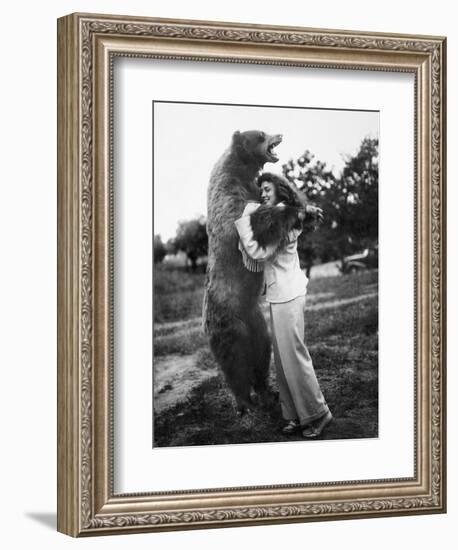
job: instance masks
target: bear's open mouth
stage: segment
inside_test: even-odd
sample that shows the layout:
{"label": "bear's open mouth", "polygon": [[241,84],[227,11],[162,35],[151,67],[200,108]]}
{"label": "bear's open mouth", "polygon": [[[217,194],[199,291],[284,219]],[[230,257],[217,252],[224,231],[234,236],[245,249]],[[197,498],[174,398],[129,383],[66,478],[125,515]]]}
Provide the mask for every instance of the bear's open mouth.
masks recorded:
{"label": "bear's open mouth", "polygon": [[278,135],[279,136],[274,136],[271,140],[269,145],[267,149],[267,155],[269,158],[270,162],[275,162],[279,160],[279,159],[274,149],[280,144],[282,140],[282,136]]}

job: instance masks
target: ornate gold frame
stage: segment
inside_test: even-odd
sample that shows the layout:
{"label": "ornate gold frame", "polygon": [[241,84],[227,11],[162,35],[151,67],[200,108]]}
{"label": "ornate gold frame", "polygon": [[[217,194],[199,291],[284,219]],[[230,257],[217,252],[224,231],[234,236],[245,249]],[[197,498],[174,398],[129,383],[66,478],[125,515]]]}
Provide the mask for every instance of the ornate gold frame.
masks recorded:
{"label": "ornate gold frame", "polygon": [[[446,492],[445,467],[445,37],[410,36],[227,23],[84,14],[73,14],[58,20],[58,488],[58,530],[73,536],[308,521],[444,512]],[[115,56],[124,56],[355,69],[381,71],[406,71],[414,74],[416,83],[416,184],[415,251],[416,300],[415,477],[406,479],[206,490],[114,496],[112,489],[111,407],[112,365],[112,294],[111,129],[111,62]]]}

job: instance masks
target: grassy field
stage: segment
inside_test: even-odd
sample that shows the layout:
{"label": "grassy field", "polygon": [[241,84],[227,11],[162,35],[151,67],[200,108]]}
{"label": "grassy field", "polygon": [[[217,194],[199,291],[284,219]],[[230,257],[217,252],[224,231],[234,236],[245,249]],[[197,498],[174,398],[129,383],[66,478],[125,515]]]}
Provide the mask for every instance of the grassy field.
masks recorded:
{"label": "grassy field", "polygon": [[[240,418],[236,416],[233,398],[208,348],[206,339],[201,329],[201,313],[204,277],[202,273],[194,274],[162,265],[155,268],[154,285],[154,419],[153,435],[155,446],[172,446],[287,441],[302,439],[300,435],[284,436],[280,431],[283,421],[278,403],[267,409],[259,409]],[[378,271],[367,271],[359,274],[312,278],[308,289],[305,339],[310,351],[321,387],[335,419],[323,435],[323,439],[372,438],[378,436]],[[275,369],[271,363],[270,382],[272,388],[276,390]],[[263,312],[268,315],[267,304],[263,304]]]}

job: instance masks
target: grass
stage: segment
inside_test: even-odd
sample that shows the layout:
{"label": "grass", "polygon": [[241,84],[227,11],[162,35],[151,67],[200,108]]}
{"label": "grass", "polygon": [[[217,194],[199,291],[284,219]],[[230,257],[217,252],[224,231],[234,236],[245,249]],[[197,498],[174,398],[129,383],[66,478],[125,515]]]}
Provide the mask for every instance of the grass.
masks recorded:
{"label": "grass", "polygon": [[[187,378],[186,372],[182,372],[161,389],[162,393],[176,391],[181,384],[180,397],[167,408],[154,415],[154,446],[169,446],[227,444],[300,440],[301,435],[283,436],[280,429],[283,424],[279,404],[275,403],[267,408],[261,408],[240,418],[235,413],[234,400],[207,346],[206,340],[200,329],[200,320],[204,275],[166,269],[164,265],[155,274],[155,315],[154,344],[155,368],[161,368],[161,361],[177,355],[187,358],[189,372],[198,372],[197,383],[182,391]],[[338,439],[378,437],[378,320],[377,271],[368,271],[364,273],[310,280],[308,292],[305,338],[310,351],[321,387],[335,419],[322,437],[326,439]],[[271,364],[270,381],[271,388],[276,389],[275,370]]]}
{"label": "grass", "polygon": [[154,306],[153,304],[154,316],[153,318],[155,323],[161,323],[175,321],[185,321],[194,317],[201,315],[202,309],[202,302],[205,274],[200,271],[195,273],[188,272],[184,268],[169,268],[165,263],[154,267]]}

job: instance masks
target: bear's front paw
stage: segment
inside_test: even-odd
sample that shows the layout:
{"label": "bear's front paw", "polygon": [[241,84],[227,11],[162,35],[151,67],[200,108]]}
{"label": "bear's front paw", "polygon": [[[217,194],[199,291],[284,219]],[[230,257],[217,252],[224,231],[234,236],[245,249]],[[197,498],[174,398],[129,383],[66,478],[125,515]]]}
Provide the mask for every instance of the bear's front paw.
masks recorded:
{"label": "bear's front paw", "polygon": [[312,205],[307,205],[306,210],[306,217],[316,222],[321,223],[324,221],[324,215],[323,211],[320,207]]}

